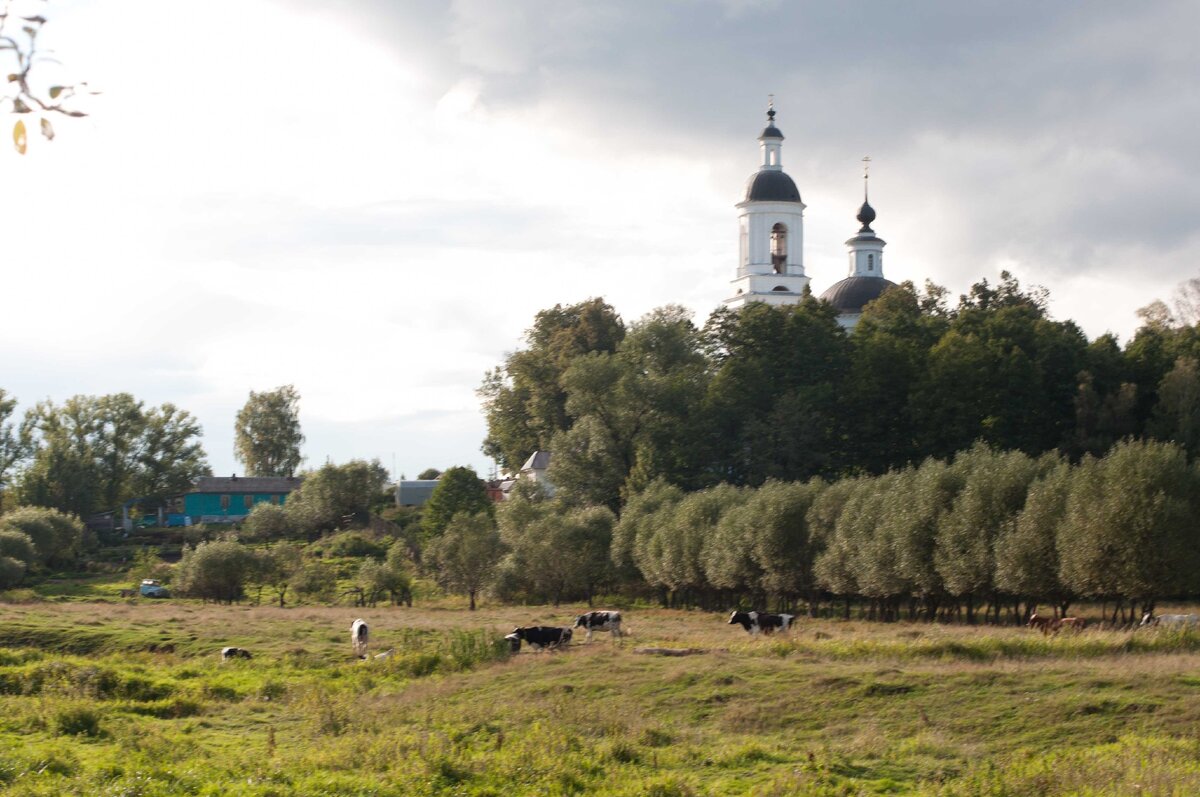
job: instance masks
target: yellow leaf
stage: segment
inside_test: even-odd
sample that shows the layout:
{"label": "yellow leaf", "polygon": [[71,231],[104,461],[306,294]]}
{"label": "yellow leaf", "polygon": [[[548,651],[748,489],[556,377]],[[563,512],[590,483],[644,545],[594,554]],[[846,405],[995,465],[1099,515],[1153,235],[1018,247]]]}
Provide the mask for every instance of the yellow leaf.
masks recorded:
{"label": "yellow leaf", "polygon": [[14,145],[19,154],[25,154],[26,150],[27,140],[26,129],[23,120],[18,120],[14,126],[13,131],[13,137]]}

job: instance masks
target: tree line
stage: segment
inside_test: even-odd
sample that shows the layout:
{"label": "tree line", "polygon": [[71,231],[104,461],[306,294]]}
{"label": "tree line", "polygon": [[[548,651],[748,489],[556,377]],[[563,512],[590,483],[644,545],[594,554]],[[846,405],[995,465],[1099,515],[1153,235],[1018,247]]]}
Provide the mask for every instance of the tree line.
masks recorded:
{"label": "tree line", "polygon": [[536,450],[553,451],[549,480],[578,505],[603,505],[616,512],[658,478],[689,492],[717,485],[757,486],[769,481],[833,480],[849,474],[880,474],[934,458],[946,459],[978,442],[1035,456],[1054,450],[1077,463],[1084,455],[1101,456],[1120,439],[1142,437],[1176,442],[1192,457],[1200,450],[1200,333],[1193,322],[1200,283],[1184,285],[1176,313],[1160,302],[1140,311],[1144,323],[1124,347],[1109,333],[1089,341],[1075,323],[1050,318],[1045,290],[1025,288],[1005,272],[996,285],[981,280],[953,305],[943,287],[902,283],[868,306],[851,335],[839,328],[833,307],[810,296],[790,308],[754,303],[737,311],[718,309],[699,328],[681,307],[663,307],[628,325],[600,298],[539,312],[523,345],[486,376],[480,391],[488,426],[483,450],[513,472]]}
{"label": "tree line", "polygon": [[[119,509],[123,503],[135,498],[149,507],[160,506],[167,497],[187,492],[200,476],[211,475],[199,422],[191,413],[171,403],[151,407],[127,392],[99,396],[77,395],[58,403],[46,399],[28,408],[21,419],[16,418],[17,400],[0,388],[0,504],[46,507],[83,517],[98,512]],[[264,392],[252,392],[237,416],[235,426],[235,455],[249,476],[292,476],[302,461],[300,447],[304,441],[299,422],[299,395],[291,385]]]}

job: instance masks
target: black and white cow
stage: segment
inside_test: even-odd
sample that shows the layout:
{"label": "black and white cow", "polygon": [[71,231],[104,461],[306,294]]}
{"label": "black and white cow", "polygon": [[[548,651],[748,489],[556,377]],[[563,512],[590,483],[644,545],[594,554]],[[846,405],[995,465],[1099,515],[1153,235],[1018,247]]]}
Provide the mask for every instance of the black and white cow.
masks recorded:
{"label": "black and white cow", "polygon": [[542,626],[518,627],[506,637],[514,647],[514,651],[519,648],[520,641],[526,642],[532,649],[537,650],[567,646],[571,640],[573,632],[571,628]]}
{"label": "black and white cow", "polygon": [[249,651],[238,647],[224,647],[221,651],[221,655],[222,661],[226,661],[236,659],[251,659],[252,655]]}
{"label": "black and white cow", "polygon": [[369,629],[367,623],[361,619],[357,619],[352,623],[351,632],[352,647],[355,655],[361,659],[366,659],[368,654],[369,634]]}
{"label": "black and white cow", "polygon": [[585,642],[590,642],[593,633],[609,631],[615,640],[619,640],[622,634],[621,627],[622,618],[619,611],[591,611],[577,617],[573,627],[586,629],[586,635]]}
{"label": "black and white cow", "polygon": [[787,614],[774,614],[754,611],[746,612],[734,611],[729,619],[728,624],[739,624],[752,635],[758,635],[759,633],[770,634],[776,630],[787,631],[795,615]]}
{"label": "black and white cow", "polygon": [[1148,611],[1143,617],[1138,627],[1191,627],[1200,625],[1200,615],[1192,614],[1173,614],[1156,616]]}

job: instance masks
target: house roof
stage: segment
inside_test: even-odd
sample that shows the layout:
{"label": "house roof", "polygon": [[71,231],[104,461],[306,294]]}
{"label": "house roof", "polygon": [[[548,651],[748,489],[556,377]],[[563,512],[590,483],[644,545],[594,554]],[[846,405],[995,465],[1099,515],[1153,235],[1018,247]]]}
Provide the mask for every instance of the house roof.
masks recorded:
{"label": "house roof", "polygon": [[547,451],[535,451],[527,460],[521,469],[521,472],[526,472],[532,470],[546,470],[549,465],[551,452]]}
{"label": "house roof", "polygon": [[395,494],[397,503],[403,506],[419,506],[428,501],[438,484],[438,480],[401,480],[396,483]]}
{"label": "house roof", "polygon": [[302,477],[222,477],[207,476],[199,478],[188,494],[207,493],[288,493],[298,488],[302,482]]}

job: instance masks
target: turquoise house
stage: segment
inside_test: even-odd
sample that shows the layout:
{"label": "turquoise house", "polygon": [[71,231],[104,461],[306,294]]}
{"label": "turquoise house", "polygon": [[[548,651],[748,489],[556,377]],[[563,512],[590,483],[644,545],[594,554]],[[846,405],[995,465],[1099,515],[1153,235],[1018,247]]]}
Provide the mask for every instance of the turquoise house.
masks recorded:
{"label": "turquoise house", "polygon": [[235,522],[243,520],[255,505],[261,503],[284,505],[289,494],[300,486],[302,480],[297,477],[239,477],[235,475],[230,477],[200,477],[189,492],[169,498],[167,510],[170,514],[186,515],[192,523]]}

